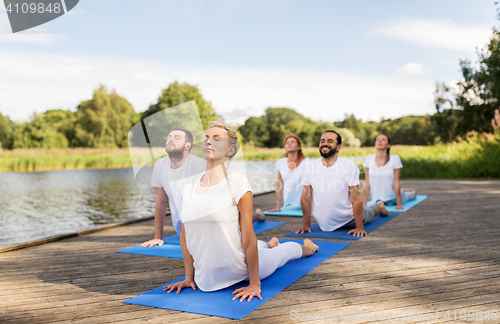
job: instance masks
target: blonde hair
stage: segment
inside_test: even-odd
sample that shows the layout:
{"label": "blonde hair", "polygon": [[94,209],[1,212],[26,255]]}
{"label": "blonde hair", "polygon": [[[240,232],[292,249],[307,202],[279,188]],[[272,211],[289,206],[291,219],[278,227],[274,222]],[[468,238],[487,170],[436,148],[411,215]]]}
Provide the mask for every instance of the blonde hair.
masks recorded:
{"label": "blonde hair", "polygon": [[234,154],[230,156],[230,160],[231,159],[235,156],[239,149],[238,136],[236,131],[231,127],[225,124],[218,121],[212,121],[210,125],[207,129],[207,130],[215,127],[224,129],[227,132],[229,140],[230,145],[232,145],[236,148]]}

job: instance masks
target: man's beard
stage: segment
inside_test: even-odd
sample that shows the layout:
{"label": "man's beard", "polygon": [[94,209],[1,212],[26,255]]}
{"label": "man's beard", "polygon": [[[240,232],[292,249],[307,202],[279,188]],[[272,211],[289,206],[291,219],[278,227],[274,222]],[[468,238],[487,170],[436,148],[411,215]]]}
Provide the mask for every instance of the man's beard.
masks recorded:
{"label": "man's beard", "polygon": [[184,149],[182,146],[181,148],[175,149],[167,149],[166,147],[166,151],[170,157],[181,157],[183,155]]}
{"label": "man's beard", "polygon": [[336,154],[337,150],[337,145],[335,145],[335,146],[328,151],[329,152],[323,153],[322,149],[325,148],[323,147],[330,148],[327,146],[321,146],[319,150],[320,151],[320,155],[324,158],[328,158]]}

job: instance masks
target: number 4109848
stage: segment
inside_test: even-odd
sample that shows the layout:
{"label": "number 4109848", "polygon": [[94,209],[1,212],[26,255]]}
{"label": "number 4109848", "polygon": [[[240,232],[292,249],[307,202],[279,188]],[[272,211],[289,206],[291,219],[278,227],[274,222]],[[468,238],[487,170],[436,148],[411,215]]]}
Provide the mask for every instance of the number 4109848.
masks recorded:
{"label": "number 4109848", "polygon": [[10,2],[5,10],[9,13],[47,13],[51,13],[53,12],[57,14],[61,12],[62,8],[60,3],[54,3],[56,4],[49,3],[46,5],[43,3],[17,3],[13,5]]}

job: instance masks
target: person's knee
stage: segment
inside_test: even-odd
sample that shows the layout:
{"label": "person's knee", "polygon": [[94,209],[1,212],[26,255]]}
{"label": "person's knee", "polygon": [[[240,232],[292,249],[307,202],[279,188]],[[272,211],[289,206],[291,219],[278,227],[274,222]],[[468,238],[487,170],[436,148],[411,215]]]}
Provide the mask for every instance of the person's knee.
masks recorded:
{"label": "person's knee", "polygon": [[364,207],[363,210],[363,223],[366,224],[370,223],[379,212],[375,206],[370,206],[372,207]]}

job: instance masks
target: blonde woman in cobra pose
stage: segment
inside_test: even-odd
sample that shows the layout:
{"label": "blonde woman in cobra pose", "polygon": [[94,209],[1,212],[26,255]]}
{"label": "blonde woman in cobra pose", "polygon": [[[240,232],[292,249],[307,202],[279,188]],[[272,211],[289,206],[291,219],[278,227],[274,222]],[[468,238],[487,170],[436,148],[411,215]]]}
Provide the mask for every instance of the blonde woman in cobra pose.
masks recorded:
{"label": "blonde woman in cobra pose", "polygon": [[250,300],[254,297],[261,299],[261,280],[269,276],[278,268],[284,265],[287,261],[314,254],[319,248],[307,238],[302,245],[292,242],[281,243],[274,237],[268,242],[258,241],[253,230],[252,219],[253,202],[251,188],[247,178],[239,173],[227,173],[228,164],[237,151],[237,135],[233,129],[223,124],[215,122],[205,132],[202,146],[203,156],[207,162],[206,171],[200,175],[184,179],[180,185],[182,201],[182,228],[180,240],[185,266],[185,280],[174,284],[166,285],[163,290],[169,292],[176,290],[178,294],[183,288],[199,289],[205,292],[223,289],[243,280],[249,280],[249,285],[235,290],[233,300]]}
{"label": "blonde woman in cobra pose", "polygon": [[399,155],[395,154],[390,154],[390,138],[385,134],[379,134],[376,138],[375,146],[377,153],[367,155],[363,164],[365,168],[365,180],[363,204],[366,208],[369,192],[373,201],[381,201],[386,205],[396,205],[396,209],[400,210],[404,209],[403,204],[404,202],[412,200],[416,198],[416,191],[407,191],[405,192],[401,190],[400,179],[401,170],[403,166]]}
{"label": "blonde woman in cobra pose", "polygon": [[281,208],[283,198],[284,206],[300,206],[300,200],[303,188],[302,183],[302,178],[303,172],[309,160],[302,151],[301,147],[302,143],[299,137],[293,134],[289,134],[282,143],[286,151],[285,155],[276,162],[276,168],[278,175],[276,193],[276,208],[268,211],[271,212],[279,212]]}

